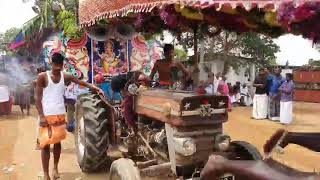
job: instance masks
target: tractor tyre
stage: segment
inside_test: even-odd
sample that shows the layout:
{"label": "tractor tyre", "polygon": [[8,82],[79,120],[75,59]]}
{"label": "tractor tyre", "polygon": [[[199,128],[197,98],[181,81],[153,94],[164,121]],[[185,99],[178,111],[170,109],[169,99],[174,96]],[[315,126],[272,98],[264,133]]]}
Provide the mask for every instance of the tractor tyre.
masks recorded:
{"label": "tractor tyre", "polygon": [[96,172],[102,169],[107,165],[108,161],[106,152],[109,146],[109,140],[108,125],[107,112],[104,106],[104,102],[100,99],[98,95],[90,93],[86,93],[79,96],[78,100],[76,104],[76,111],[75,116],[76,120],[75,139],[76,152],[79,165],[82,171],[88,173],[92,172]]}
{"label": "tractor tyre", "polygon": [[110,171],[109,180],[139,180],[141,179],[139,169],[135,166],[134,162],[130,159],[129,159],[122,158],[115,161],[111,164]]}

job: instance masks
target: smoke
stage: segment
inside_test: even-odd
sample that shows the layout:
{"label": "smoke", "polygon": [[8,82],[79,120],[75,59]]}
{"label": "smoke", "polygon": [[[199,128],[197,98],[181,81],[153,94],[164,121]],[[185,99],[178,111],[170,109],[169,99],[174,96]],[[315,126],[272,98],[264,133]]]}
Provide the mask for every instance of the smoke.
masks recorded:
{"label": "smoke", "polygon": [[22,86],[27,86],[31,84],[32,82],[36,77],[36,73],[34,72],[34,68],[25,67],[24,69],[23,65],[20,62],[18,58],[14,57],[7,57],[5,61],[5,70],[0,77],[0,83],[4,83],[7,82],[7,86],[8,86],[10,91],[15,91]]}

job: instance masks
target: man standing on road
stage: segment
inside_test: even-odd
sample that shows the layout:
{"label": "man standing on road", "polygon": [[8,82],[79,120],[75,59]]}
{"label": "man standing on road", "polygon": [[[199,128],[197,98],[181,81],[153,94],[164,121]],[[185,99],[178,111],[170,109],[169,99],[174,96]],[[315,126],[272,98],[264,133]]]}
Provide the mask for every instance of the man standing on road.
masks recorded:
{"label": "man standing on road", "polygon": [[280,99],[279,88],[282,84],[284,81],[284,80],[281,75],[281,70],[280,68],[276,68],[274,71],[274,76],[272,76],[272,78],[269,93],[269,106],[268,111],[269,115],[269,119],[275,121],[279,121],[280,119]]}
{"label": "man standing on road", "polygon": [[268,106],[267,86],[267,83],[268,85],[265,72],[262,68],[261,70],[260,68],[258,77],[255,80],[253,84],[254,87],[256,87],[256,91],[253,100],[253,110],[252,117],[255,119],[265,119],[267,118]]}
{"label": "man standing on road", "polygon": [[286,76],[286,81],[280,86],[279,91],[281,92],[280,109],[280,123],[285,124],[290,124],[292,120],[293,116],[293,93],[294,89],[293,76],[291,73],[287,73]]}
{"label": "man standing on road", "polygon": [[54,144],[53,152],[54,156],[54,166],[53,170],[52,179],[59,179],[58,165],[60,157],[61,151],[61,140],[65,139],[66,135],[66,127],[65,114],[66,112],[64,100],[65,83],[71,82],[82,85],[91,89],[92,91],[103,94],[103,91],[95,86],[77,79],[71,75],[66,74],[62,72],[65,57],[59,53],[54,53],[51,58],[52,62],[52,70],[45,72],[39,74],[36,85],[36,105],[38,113],[40,120],[39,136],[39,140],[41,151],[42,163],[44,174],[44,180],[50,180],[49,171],[50,149],[50,144]]}

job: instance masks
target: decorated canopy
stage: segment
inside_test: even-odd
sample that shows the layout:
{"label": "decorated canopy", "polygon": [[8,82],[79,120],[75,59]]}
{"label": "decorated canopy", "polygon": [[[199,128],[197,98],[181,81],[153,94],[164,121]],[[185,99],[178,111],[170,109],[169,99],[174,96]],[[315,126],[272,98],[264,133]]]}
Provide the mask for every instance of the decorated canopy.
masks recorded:
{"label": "decorated canopy", "polygon": [[275,37],[285,33],[301,34],[305,37],[310,39],[316,42],[320,42],[320,25],[319,21],[320,17],[320,2],[315,0],[220,0],[81,0],[79,6],[79,13],[80,25],[83,27],[90,27],[101,22],[102,19],[107,20],[107,23],[113,25],[124,22],[133,25],[137,31],[153,33],[165,29],[178,33],[184,32],[188,30],[192,30],[200,26],[205,31],[210,34],[209,30],[211,26],[225,29],[241,33],[242,32],[252,31],[266,34]]}
{"label": "decorated canopy", "polygon": [[86,26],[92,25],[98,20],[105,18],[109,18],[125,16],[131,13],[151,12],[154,8],[172,4],[181,4],[179,5],[204,9],[205,8],[214,7],[218,9],[225,5],[235,8],[238,6],[243,6],[247,11],[254,7],[265,8],[277,10],[281,3],[286,1],[280,0],[272,0],[274,1],[266,0],[261,0],[257,1],[251,0],[192,0],[91,0],[81,0],[80,3],[80,9],[79,7],[80,15],[80,21],[81,25]]}

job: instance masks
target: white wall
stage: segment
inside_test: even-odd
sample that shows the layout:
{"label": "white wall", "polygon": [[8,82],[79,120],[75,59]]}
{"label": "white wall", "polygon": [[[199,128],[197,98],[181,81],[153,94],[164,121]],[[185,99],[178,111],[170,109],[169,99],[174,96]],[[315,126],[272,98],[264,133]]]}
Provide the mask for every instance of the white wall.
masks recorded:
{"label": "white wall", "polygon": [[[236,73],[232,67],[231,67],[229,71],[226,76],[227,80],[226,81],[227,83],[231,83],[233,86],[238,80],[242,85],[243,83],[250,84],[252,83],[252,78],[254,79],[254,75],[251,79],[249,73],[246,78],[245,76],[246,70],[245,68],[241,68],[238,70],[238,74]],[[200,80],[206,80],[207,78],[207,74],[204,69],[203,67],[206,66],[215,74],[223,72],[224,66],[224,62],[221,60],[215,60],[213,61],[200,63]],[[248,81],[249,77],[251,81],[249,83]],[[255,72],[253,68],[253,72],[251,72],[251,74]]]}
{"label": "white wall", "polygon": [[287,77],[285,76],[286,74],[287,73],[293,73],[293,69],[282,69],[282,74],[281,72],[282,77]]}

